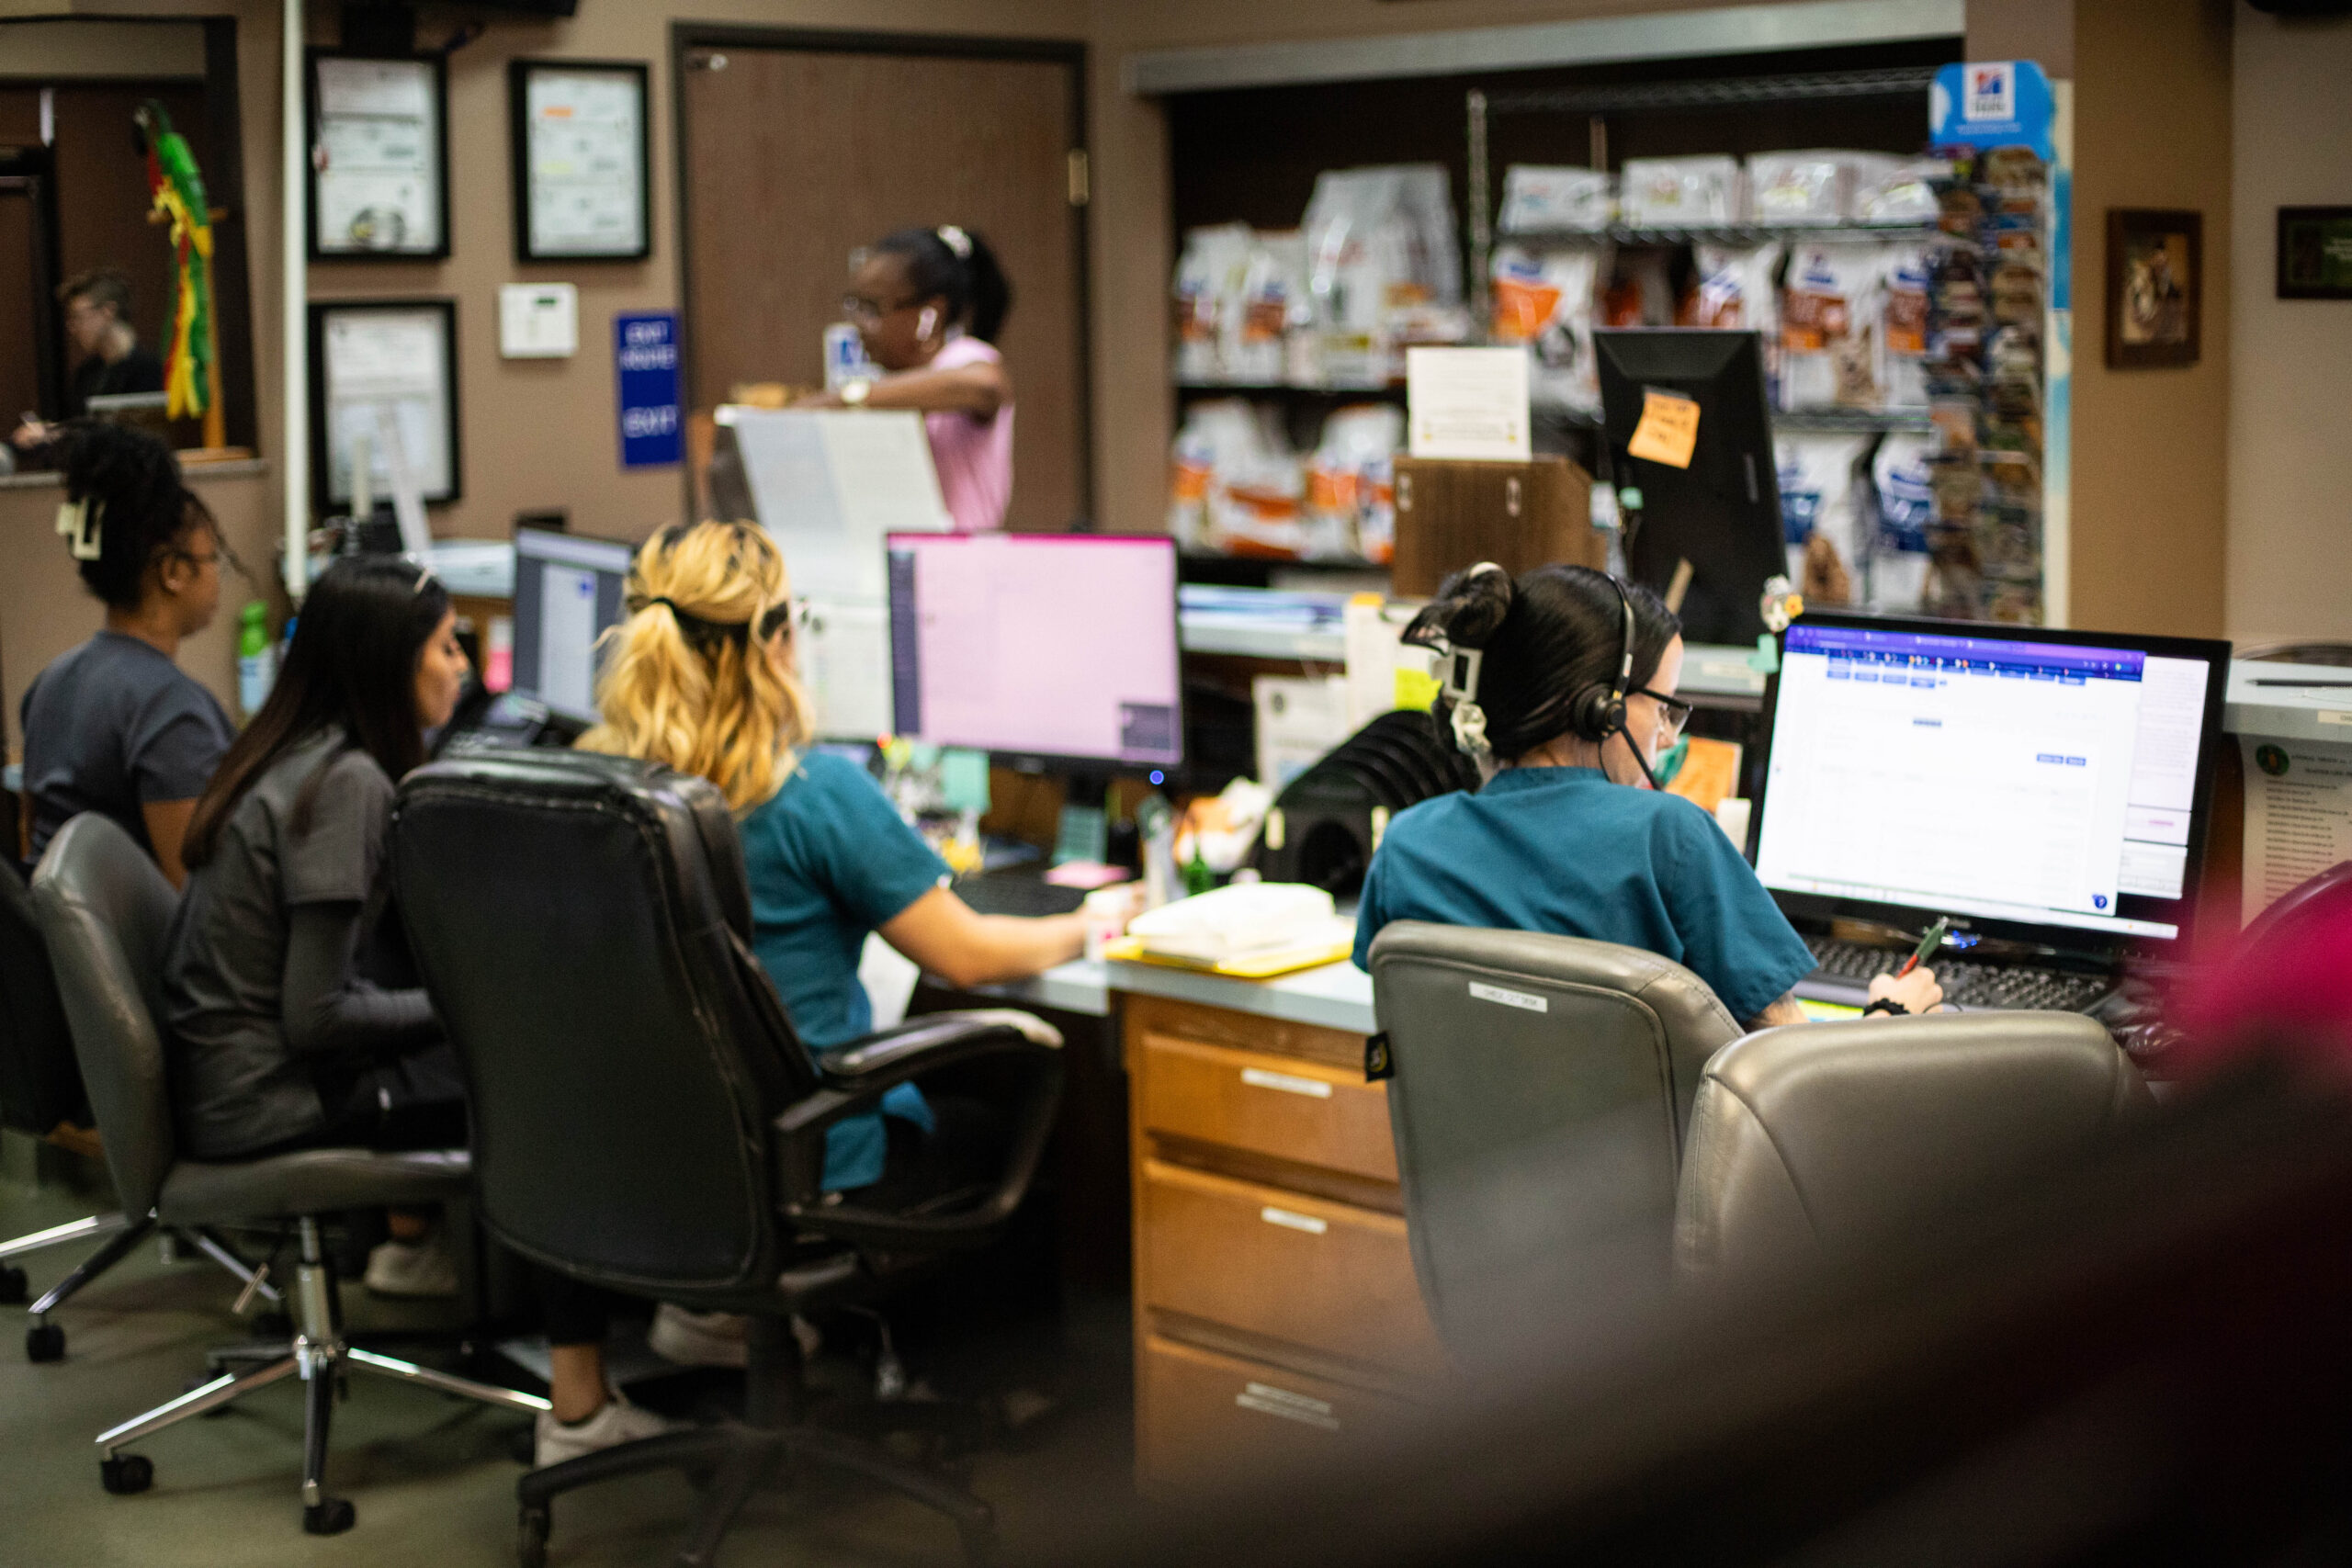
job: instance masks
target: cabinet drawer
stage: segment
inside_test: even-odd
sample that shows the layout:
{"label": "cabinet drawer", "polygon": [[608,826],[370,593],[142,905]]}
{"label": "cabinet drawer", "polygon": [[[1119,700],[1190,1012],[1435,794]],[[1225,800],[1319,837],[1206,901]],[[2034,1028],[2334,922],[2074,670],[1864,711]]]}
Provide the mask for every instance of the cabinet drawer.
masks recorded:
{"label": "cabinet drawer", "polygon": [[1143,1307],[1179,1313],[1341,1359],[1417,1376],[1439,1371],[1443,1361],[1419,1296],[1401,1218],[1147,1159],[1143,1164],[1138,1247]]}
{"label": "cabinet drawer", "polygon": [[1291,1057],[1263,1055],[1186,1040],[1157,1031],[1143,1033],[1137,1066],[1142,1123],[1147,1130],[1235,1147],[1391,1183],[1398,1179],[1384,1085],[1364,1083],[1361,1073]]}
{"label": "cabinet drawer", "polygon": [[1137,1362],[1137,1469],[1145,1485],[1199,1486],[1292,1461],[1311,1461],[1410,1413],[1415,1407],[1385,1395],[1148,1336]]}

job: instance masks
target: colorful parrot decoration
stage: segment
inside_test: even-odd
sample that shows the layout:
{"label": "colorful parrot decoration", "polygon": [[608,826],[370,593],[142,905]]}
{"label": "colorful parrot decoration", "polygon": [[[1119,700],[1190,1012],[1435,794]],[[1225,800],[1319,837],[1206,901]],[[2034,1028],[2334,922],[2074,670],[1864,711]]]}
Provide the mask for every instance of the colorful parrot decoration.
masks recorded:
{"label": "colorful parrot decoration", "polygon": [[208,415],[208,431],[219,423],[218,372],[211,261],[213,251],[212,216],[201,174],[185,139],[175,131],[163,104],[151,98],[135,114],[144,142],[154,221],[168,221],[175,259],[176,301],[164,375],[168,415],[175,418]]}

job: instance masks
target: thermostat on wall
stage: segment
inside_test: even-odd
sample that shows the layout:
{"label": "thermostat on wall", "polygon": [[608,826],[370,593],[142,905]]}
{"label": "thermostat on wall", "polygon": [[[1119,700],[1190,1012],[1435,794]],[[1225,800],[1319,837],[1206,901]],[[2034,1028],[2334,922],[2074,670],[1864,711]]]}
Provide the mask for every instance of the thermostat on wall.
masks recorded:
{"label": "thermostat on wall", "polygon": [[545,358],[570,357],[576,353],[578,342],[576,286],[567,283],[503,285],[500,291],[500,345],[503,357]]}

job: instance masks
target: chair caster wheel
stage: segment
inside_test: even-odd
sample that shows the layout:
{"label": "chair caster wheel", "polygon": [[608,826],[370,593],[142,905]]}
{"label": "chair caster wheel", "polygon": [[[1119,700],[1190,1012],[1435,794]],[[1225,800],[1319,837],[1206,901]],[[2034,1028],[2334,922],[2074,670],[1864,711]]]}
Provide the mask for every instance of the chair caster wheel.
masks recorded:
{"label": "chair caster wheel", "polygon": [[328,1498],[316,1505],[307,1506],[303,1508],[302,1526],[304,1532],[314,1535],[329,1535],[339,1534],[351,1529],[356,1521],[356,1507],[348,1499]]}
{"label": "chair caster wheel", "polygon": [[0,1265],[0,1304],[20,1304],[27,1301],[28,1292],[28,1278],[23,1269],[11,1265]]}
{"label": "chair caster wheel", "polygon": [[148,1490],[153,1485],[153,1471],[152,1461],[143,1455],[131,1454],[118,1456],[101,1461],[101,1479],[104,1489],[109,1494],[120,1495],[135,1495]]}
{"label": "chair caster wheel", "polygon": [[65,1352],[65,1337],[62,1326],[45,1324],[28,1328],[26,1336],[26,1353],[28,1360],[36,1363],[53,1362],[63,1359]]}
{"label": "chair caster wheel", "polygon": [[521,1568],[544,1568],[547,1560],[548,1540],[551,1531],[551,1511],[548,1508],[525,1506],[520,1511],[518,1521],[517,1559]]}

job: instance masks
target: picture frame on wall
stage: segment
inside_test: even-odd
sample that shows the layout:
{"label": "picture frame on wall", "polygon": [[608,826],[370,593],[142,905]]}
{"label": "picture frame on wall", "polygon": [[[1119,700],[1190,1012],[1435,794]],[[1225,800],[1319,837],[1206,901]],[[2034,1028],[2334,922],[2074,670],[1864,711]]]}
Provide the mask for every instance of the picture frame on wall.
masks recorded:
{"label": "picture frame on wall", "polygon": [[2280,208],[2278,211],[2276,297],[2284,299],[2352,299],[2352,206]]}
{"label": "picture frame on wall", "polygon": [[2195,210],[2118,209],[2108,213],[2105,361],[2109,368],[2180,367],[2198,364],[2201,352],[2202,214]]}
{"label": "picture frame on wall", "polygon": [[426,504],[453,502],[462,495],[455,299],[436,299],[312,301],[309,307],[311,499],[322,513],[352,501],[355,459],[364,439],[374,497],[391,498],[398,467],[405,466]]}
{"label": "picture frame on wall", "polygon": [[509,62],[510,130],[516,257],[521,262],[642,261],[651,254],[650,69],[642,62],[518,58]]}
{"label": "picture frame on wall", "polygon": [[307,216],[309,254],[313,261],[442,259],[451,254],[446,62],[441,55],[381,55],[330,49],[307,50],[312,158]]}

